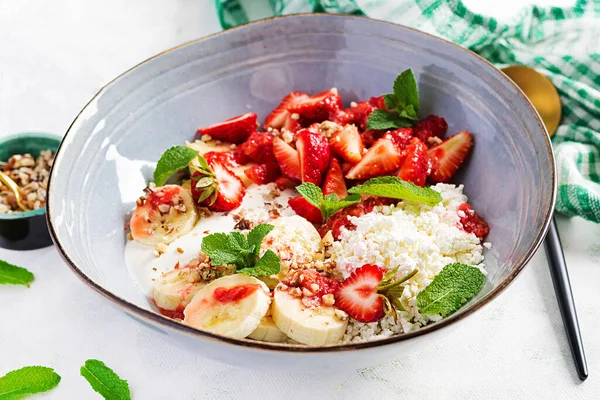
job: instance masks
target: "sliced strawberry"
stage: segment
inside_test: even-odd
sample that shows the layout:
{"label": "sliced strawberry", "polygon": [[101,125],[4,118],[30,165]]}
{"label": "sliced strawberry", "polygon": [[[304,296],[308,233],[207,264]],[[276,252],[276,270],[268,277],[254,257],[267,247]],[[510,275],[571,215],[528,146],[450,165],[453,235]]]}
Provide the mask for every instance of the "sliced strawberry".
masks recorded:
{"label": "sliced strawberry", "polygon": [[379,96],[375,97],[371,97],[368,102],[376,108],[381,109],[387,109],[386,105],[385,107],[385,102],[383,96]]}
{"label": "sliced strawberry", "polygon": [[340,165],[337,159],[332,159],[328,170],[325,177],[323,185],[323,194],[325,195],[332,194],[336,194],[340,200],[348,195],[347,189]]}
{"label": "sliced strawberry", "polygon": [[398,177],[406,181],[410,181],[419,186],[424,186],[426,181],[429,164],[426,145],[417,138],[415,136],[407,147],[406,150],[406,155],[403,163],[397,173]]}
{"label": "sliced strawberry", "polygon": [[299,155],[301,177],[303,182],[309,182],[319,186],[321,182],[323,174],[326,170],[330,162],[331,157],[329,144],[327,139],[319,134],[314,133],[307,129],[303,129],[297,133],[296,147]]}
{"label": "sliced strawberry", "polygon": [[288,107],[288,111],[292,113],[297,113],[305,123],[320,122],[328,119],[330,113],[342,108],[342,103],[341,98],[335,89],[331,89],[326,91],[302,100]]}
{"label": "sliced strawberry", "polygon": [[219,157],[209,157],[207,161],[209,169],[202,167],[192,167],[192,176],[191,185],[193,198],[201,205],[205,206],[214,211],[229,211],[234,209],[241,205],[245,192],[245,187],[243,183],[229,168],[219,161]]}
{"label": "sliced strawberry", "polygon": [[336,307],[337,306],[351,317],[360,322],[375,322],[380,320],[385,316],[383,296],[378,293],[378,287],[384,276],[384,270],[374,265],[366,264],[361,267],[356,269],[349,277],[340,284],[334,295]]}
{"label": "sliced strawberry", "polygon": [[292,118],[291,113],[286,119],[282,127],[282,131],[284,129],[294,133],[301,129],[303,127],[302,126],[298,120],[299,119]]}
{"label": "sliced strawberry", "polygon": [[276,162],[276,160],[273,151],[273,140],[274,136],[268,132],[253,132],[250,136],[244,143],[240,145],[246,157],[258,163]]}
{"label": "sliced strawberry", "polygon": [[440,182],[448,182],[455,174],[466,158],[472,146],[472,135],[466,131],[461,131],[428,150],[428,155],[431,161],[431,173],[429,177],[431,181],[435,183]]}
{"label": "sliced strawberry", "polygon": [[285,96],[279,105],[266,117],[264,124],[265,129],[271,128],[278,129],[285,127],[289,130],[285,125],[290,123],[291,118],[290,117],[291,114],[288,110],[289,107],[293,105],[309,98],[309,97],[306,93],[298,92],[292,92]]}
{"label": "sliced strawberry", "polygon": [[382,138],[373,144],[373,145],[358,163],[346,174],[346,178],[351,179],[365,179],[388,174],[398,169],[402,161],[402,154],[400,149],[388,138]]}
{"label": "sliced strawberry", "polygon": [[342,109],[336,109],[338,110],[334,110],[330,111],[329,115],[328,120],[336,123],[343,126],[347,124],[355,123],[354,122],[354,116],[350,111],[349,113],[349,109],[344,110]]}
{"label": "sliced strawberry", "polygon": [[279,190],[291,189],[295,188],[298,184],[297,182],[283,175],[278,177],[277,177],[275,181],[276,185]]}
{"label": "sliced strawberry", "polygon": [[382,137],[383,133],[382,131],[368,130],[366,131],[365,131],[360,134],[363,145],[368,148],[372,146],[375,141]]}
{"label": "sliced strawberry", "polygon": [[281,172],[278,164],[273,162],[253,166],[244,170],[245,175],[256,184],[266,184],[275,181],[278,176],[280,176]]}
{"label": "sliced strawberry", "polygon": [[364,146],[357,128],[353,125],[347,125],[338,131],[330,138],[329,143],[333,152],[345,160],[351,163],[356,163],[361,160],[364,152]]}
{"label": "sliced strawberry", "polygon": [[289,177],[298,181],[302,181],[302,178],[298,151],[292,147],[280,138],[276,136],[273,141],[273,152],[282,173]]}
{"label": "sliced strawberry", "polygon": [[319,224],[323,222],[323,216],[320,209],[311,204],[303,197],[298,197],[296,198],[292,198],[288,200],[289,206],[294,210],[296,214],[304,218],[310,222],[315,224]]}
{"label": "sliced strawberry", "polygon": [[350,163],[345,162],[341,164],[342,175],[343,173],[344,177],[350,170],[354,165]]}
{"label": "sliced strawberry", "polygon": [[401,149],[404,149],[410,142],[413,135],[413,128],[399,128],[399,129],[388,131],[382,136],[391,140],[395,145]]}
{"label": "sliced strawberry", "polygon": [[353,117],[353,121],[360,129],[362,131],[366,130],[367,121],[369,116],[375,108],[373,105],[365,101],[361,101],[355,106],[350,108],[348,111]]}
{"label": "sliced strawberry", "polygon": [[[459,206],[458,211],[459,211],[460,221],[463,227],[464,231],[475,234],[482,242],[489,233],[490,228],[486,221],[474,211],[472,207],[468,203],[464,203]],[[460,215],[462,211],[462,215]]]}
{"label": "sliced strawberry", "polygon": [[422,142],[429,146],[431,146],[430,138],[435,136],[440,139],[444,136],[448,128],[448,124],[444,118],[434,115],[430,115],[425,118],[419,121],[415,124],[414,131],[414,136],[419,138]]}
{"label": "sliced strawberry", "polygon": [[257,124],[256,126],[257,115],[254,113],[247,113],[207,127],[198,129],[196,134],[196,138],[199,139],[204,135],[209,135],[211,138],[227,142],[238,144],[243,142],[254,132],[256,132]]}
{"label": "sliced strawberry", "polygon": [[241,145],[236,147],[237,148],[232,151],[232,158],[238,165],[242,165],[246,164],[251,161],[245,153],[244,151],[244,147]]}

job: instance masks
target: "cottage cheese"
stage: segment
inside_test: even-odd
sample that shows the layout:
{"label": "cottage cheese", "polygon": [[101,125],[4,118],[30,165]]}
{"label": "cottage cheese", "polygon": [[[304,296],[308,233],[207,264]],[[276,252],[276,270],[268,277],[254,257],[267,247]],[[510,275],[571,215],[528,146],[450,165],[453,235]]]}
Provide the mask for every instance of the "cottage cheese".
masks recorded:
{"label": "cottage cheese", "polygon": [[483,262],[482,246],[476,235],[462,231],[457,208],[468,199],[463,193],[463,185],[438,184],[431,187],[442,195],[442,201],[434,206],[430,206],[406,201],[394,206],[377,207],[376,211],[359,217],[351,217],[351,222],[356,226],[356,230],[343,230],[339,241],[333,243],[330,254],[342,276],[347,277],[357,268],[365,264],[374,264],[389,270],[399,267],[398,276],[402,276],[414,269],[418,269],[418,273],[404,286],[402,301],[406,311],[399,312],[397,324],[391,316],[375,323],[361,323],[351,320],[344,338],[344,342],[357,342],[390,336],[396,333],[413,331],[429,322],[441,319],[439,315],[421,315],[416,306],[416,295],[425,288],[442,269],[447,264],[458,262],[479,267],[485,274]]}

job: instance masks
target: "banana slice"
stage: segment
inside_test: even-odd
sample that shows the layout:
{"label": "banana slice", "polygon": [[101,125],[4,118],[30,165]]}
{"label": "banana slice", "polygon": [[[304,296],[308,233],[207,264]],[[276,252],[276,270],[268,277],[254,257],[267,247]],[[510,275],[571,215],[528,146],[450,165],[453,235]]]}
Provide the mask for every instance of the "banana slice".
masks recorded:
{"label": "banana slice", "polygon": [[280,330],[290,338],[300,343],[313,346],[319,346],[338,343],[343,337],[348,323],[347,318],[342,319],[337,315],[343,315],[336,307],[322,306],[315,308],[308,308],[303,305],[299,298],[293,297],[286,291],[276,288],[274,294],[272,310],[272,317],[275,324]]}
{"label": "banana slice", "polygon": [[185,308],[191,301],[195,294],[207,284],[201,280],[198,270],[188,267],[186,268],[177,269],[164,273],[156,282],[152,294],[152,300],[159,309],[161,313],[172,317],[183,318],[183,312]]}
{"label": "banana slice", "polygon": [[278,343],[286,341],[288,339],[286,335],[278,329],[273,320],[271,316],[264,316],[261,320],[257,328],[247,337],[255,340]]}
{"label": "banana slice", "polygon": [[155,187],[151,186],[146,189],[147,196],[139,199],[130,221],[131,234],[135,240],[148,245],[167,244],[192,230],[198,219],[197,209],[190,192],[179,185],[166,185],[161,187]]}
{"label": "banana slice", "polygon": [[256,329],[269,309],[271,299],[267,286],[261,281],[253,277],[238,274],[221,277],[208,284],[197,293],[184,311],[184,323],[198,329],[205,330],[213,333],[240,339],[248,336]]}
{"label": "banana slice", "polygon": [[[203,155],[209,152],[226,152],[231,151],[231,144],[226,143],[214,140],[205,141],[199,140],[192,142],[186,142],[186,146],[195,150]],[[246,187],[247,187],[254,183],[247,176],[244,172],[247,168],[258,165],[258,164],[252,162],[239,166],[231,168],[231,171],[239,178],[240,178]],[[198,165],[197,159],[193,159],[191,163]]]}
{"label": "banana slice", "polygon": [[272,231],[265,237],[261,245],[261,249],[265,251],[269,248],[277,254],[282,262],[279,274],[270,277],[273,279],[281,280],[287,275],[289,263],[285,261],[295,262],[299,264],[304,264],[312,262],[316,253],[322,252],[323,248],[321,238],[315,227],[305,219],[297,215],[292,216],[286,216],[278,218],[271,222],[274,227]]}

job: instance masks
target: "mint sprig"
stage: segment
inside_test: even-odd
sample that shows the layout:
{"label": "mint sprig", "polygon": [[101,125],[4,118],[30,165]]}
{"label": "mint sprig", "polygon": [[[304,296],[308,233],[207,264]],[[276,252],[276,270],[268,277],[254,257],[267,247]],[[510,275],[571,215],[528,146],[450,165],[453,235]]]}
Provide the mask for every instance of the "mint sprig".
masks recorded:
{"label": "mint sprig", "polygon": [[383,130],[394,129],[413,126],[413,121],[418,120],[419,102],[419,95],[416,80],[412,69],[407,69],[397,76],[393,85],[393,93],[385,94],[383,96],[387,110],[380,109],[372,111],[367,121],[367,129],[374,130]]}
{"label": "mint sprig", "polygon": [[440,193],[430,188],[418,186],[411,182],[405,181],[400,178],[392,176],[384,176],[382,177],[372,178],[363,184],[355,186],[349,189],[349,193],[353,193],[407,200],[426,204],[432,206],[438,204],[442,199]]}
{"label": "mint sprig", "polygon": [[31,395],[46,392],[53,389],[59,384],[61,377],[51,368],[40,366],[28,366],[10,372],[0,378],[0,399],[5,400],[16,400]]}
{"label": "mint sprig", "polygon": [[417,295],[416,302],[418,308],[421,314],[440,314],[444,316],[454,312],[471,299],[482,289],[485,281],[485,276],[478,268],[459,263],[447,264],[442,270],[424,290]]}
{"label": "mint sprig", "polygon": [[321,210],[324,221],[325,221],[336,212],[351,205],[359,203],[361,200],[361,196],[357,194],[352,194],[341,199],[335,194],[329,194],[324,197],[322,190],[317,185],[307,182],[296,187],[296,190],[310,203]]}
{"label": "mint sprig", "polygon": [[101,395],[104,399],[111,400],[130,400],[131,396],[129,386],[127,381],[120,378],[113,370],[108,367],[101,361],[92,359],[86,361],[84,365],[80,369],[80,374],[87,380],[94,390]]}
{"label": "mint sprig", "polygon": [[31,272],[24,268],[14,265],[0,259],[0,284],[5,284],[24,285],[28,287],[30,283],[34,281],[34,276]]}
{"label": "mint sprig", "polygon": [[268,250],[259,258],[261,244],[263,239],[275,226],[266,224],[259,224],[246,235],[239,232],[223,233],[216,233],[205,236],[202,242],[201,247],[202,251],[210,258],[212,265],[216,266],[230,264],[236,265],[237,273],[253,276],[266,276],[276,274],[280,271],[280,259],[274,252]]}
{"label": "mint sprig", "polygon": [[154,183],[158,186],[162,186],[169,177],[179,170],[185,168],[191,160],[198,156],[198,152],[195,150],[185,146],[173,146],[164,152],[161,156],[154,172]]}

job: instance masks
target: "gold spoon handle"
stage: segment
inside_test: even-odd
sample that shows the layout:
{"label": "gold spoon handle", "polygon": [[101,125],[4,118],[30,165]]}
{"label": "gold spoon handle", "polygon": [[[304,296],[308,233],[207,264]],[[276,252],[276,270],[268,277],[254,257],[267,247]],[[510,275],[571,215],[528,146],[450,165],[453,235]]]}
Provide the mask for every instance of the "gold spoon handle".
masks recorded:
{"label": "gold spoon handle", "polygon": [[13,193],[15,197],[18,207],[23,211],[29,211],[30,209],[22,202],[19,188],[15,181],[9,176],[7,174],[0,170],[0,181],[6,185]]}

